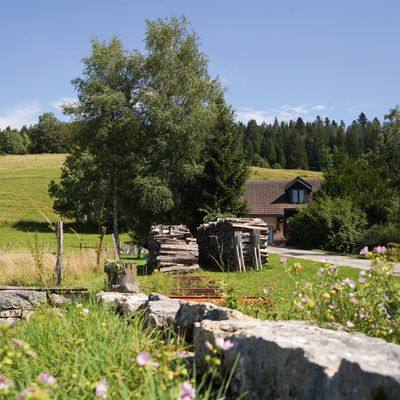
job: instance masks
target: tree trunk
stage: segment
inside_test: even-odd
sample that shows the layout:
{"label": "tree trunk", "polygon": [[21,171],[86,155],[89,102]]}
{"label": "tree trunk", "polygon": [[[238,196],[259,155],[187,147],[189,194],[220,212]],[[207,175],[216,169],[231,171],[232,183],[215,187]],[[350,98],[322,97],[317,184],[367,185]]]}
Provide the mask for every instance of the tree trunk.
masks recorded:
{"label": "tree trunk", "polygon": [[112,187],[113,193],[113,202],[112,200],[113,208],[112,212],[113,216],[113,232],[116,244],[116,247],[119,255],[120,247],[119,235],[118,218],[118,198],[116,180],[117,179],[113,178],[113,189]]}

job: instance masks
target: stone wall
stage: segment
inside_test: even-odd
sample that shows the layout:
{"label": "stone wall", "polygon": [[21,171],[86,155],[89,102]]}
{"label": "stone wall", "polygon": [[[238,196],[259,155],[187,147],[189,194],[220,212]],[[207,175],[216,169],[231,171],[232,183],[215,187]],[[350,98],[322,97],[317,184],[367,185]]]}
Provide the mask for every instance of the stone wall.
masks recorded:
{"label": "stone wall", "polygon": [[76,292],[58,294],[43,290],[44,289],[9,288],[11,289],[0,289],[0,323],[6,323],[10,325],[15,324],[18,320],[27,319],[31,316],[35,308],[45,304],[52,304],[54,305],[68,303],[81,298],[82,294],[84,296],[88,293],[84,292],[80,293]]}
{"label": "stone wall", "polygon": [[323,329],[306,322],[296,321],[262,321],[245,316],[239,312],[207,303],[200,304],[175,300],[155,293],[149,296],[120,294],[98,293],[99,300],[108,304],[115,300],[120,311],[130,316],[140,313],[145,316],[147,325],[161,327],[170,326],[186,336],[187,340],[195,345],[196,367],[201,373],[203,357],[208,350],[203,343],[207,340],[212,343],[219,337],[231,340],[236,346],[224,353],[222,366],[229,371],[239,357],[239,361],[231,386],[233,393],[232,399],[236,399],[240,387],[249,393],[246,399],[253,400],[276,399],[333,400],[346,399],[396,400],[400,399],[400,346],[388,343],[383,340],[341,330],[333,330]]}

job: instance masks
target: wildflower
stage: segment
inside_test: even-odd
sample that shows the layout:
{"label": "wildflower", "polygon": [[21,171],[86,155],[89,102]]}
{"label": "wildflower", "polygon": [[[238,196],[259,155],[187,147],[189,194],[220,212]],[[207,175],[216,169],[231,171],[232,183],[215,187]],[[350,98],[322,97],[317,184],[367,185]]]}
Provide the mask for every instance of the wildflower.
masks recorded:
{"label": "wildflower", "polygon": [[104,379],[103,379],[96,385],[95,390],[95,396],[98,398],[103,400],[107,398],[108,385],[106,380]]}
{"label": "wildflower", "polygon": [[280,262],[282,264],[288,263],[287,262],[287,258],[285,257],[281,257]]}
{"label": "wildflower", "polygon": [[56,386],[57,384],[57,379],[53,376],[49,374],[44,373],[40,373],[38,377],[38,380],[48,386]]}
{"label": "wildflower", "polygon": [[0,393],[3,392],[7,391],[9,389],[13,386],[13,382],[9,380],[6,376],[2,375],[0,375]]}
{"label": "wildflower", "polygon": [[311,299],[308,297],[304,297],[302,299],[301,297],[301,301],[304,303],[306,303]]}
{"label": "wildflower", "polygon": [[362,255],[366,255],[369,251],[368,246],[366,246],[360,250],[359,254]]}
{"label": "wildflower", "polygon": [[37,392],[38,388],[33,386],[30,386],[20,392],[16,397],[16,400],[22,400],[28,397],[32,393],[33,393]]}
{"label": "wildflower", "polygon": [[333,284],[329,287],[333,290],[339,289],[338,288],[338,284],[336,283]]}
{"label": "wildflower", "polygon": [[355,286],[356,286],[354,281],[348,278],[346,278],[342,281],[341,285],[343,286],[347,286],[346,285],[350,287],[351,288],[355,288]]}
{"label": "wildflower", "polygon": [[176,358],[183,358],[187,357],[189,353],[187,351],[183,350],[181,351],[176,351],[174,354]]}
{"label": "wildflower", "polygon": [[362,284],[366,282],[366,278],[362,275],[360,274],[359,280],[360,284],[361,282]]}
{"label": "wildflower", "polygon": [[222,338],[218,338],[214,340],[216,341],[215,342],[216,346],[225,351],[229,350],[234,347],[234,343],[229,340],[226,341]]}
{"label": "wildflower", "polygon": [[88,315],[90,311],[88,308],[82,308],[82,309],[79,314],[80,314],[81,317],[84,317]]}
{"label": "wildflower", "polygon": [[351,293],[349,294],[350,302],[354,304],[358,304],[357,298],[356,297],[354,293]]}
{"label": "wildflower", "polygon": [[324,268],[322,268],[318,271],[317,276],[320,277],[322,276],[324,272]]}
{"label": "wildflower", "polygon": [[328,307],[329,309],[334,310],[338,307],[337,306],[334,302],[332,305],[331,303]]}
{"label": "wildflower", "polygon": [[386,246],[379,246],[375,248],[374,247],[373,252],[378,254],[383,253],[385,253],[387,250]]}
{"label": "wildflower", "polygon": [[303,267],[300,263],[294,263],[293,268],[292,266],[293,271],[295,274],[299,274],[302,271]]}
{"label": "wildflower", "polygon": [[325,292],[325,294],[324,292],[322,296],[323,298],[323,299],[327,300],[331,298],[329,297],[331,297],[329,293]]}
{"label": "wildflower", "polygon": [[263,288],[262,290],[265,295],[269,295],[269,289],[267,288]]}
{"label": "wildflower", "polygon": [[211,350],[213,349],[213,345],[208,341],[205,341],[204,344],[207,349]]}
{"label": "wildflower", "polygon": [[368,317],[369,316],[369,312],[367,311],[360,311],[359,314],[360,319],[363,319]]}
{"label": "wildflower", "polygon": [[354,323],[350,322],[352,321],[347,321],[346,324],[348,328],[353,328],[354,327]]}
{"label": "wildflower", "polygon": [[195,390],[192,385],[189,381],[184,381],[186,382],[183,382],[180,388],[180,391],[177,400],[190,400],[194,398],[196,394],[195,391]]}
{"label": "wildflower", "polygon": [[311,286],[311,283],[307,281],[308,282],[305,282],[304,288],[307,289]]}
{"label": "wildflower", "polygon": [[137,356],[137,362],[139,366],[151,366],[158,367],[159,365],[159,363],[157,362],[153,362],[149,353],[147,352],[139,352]]}

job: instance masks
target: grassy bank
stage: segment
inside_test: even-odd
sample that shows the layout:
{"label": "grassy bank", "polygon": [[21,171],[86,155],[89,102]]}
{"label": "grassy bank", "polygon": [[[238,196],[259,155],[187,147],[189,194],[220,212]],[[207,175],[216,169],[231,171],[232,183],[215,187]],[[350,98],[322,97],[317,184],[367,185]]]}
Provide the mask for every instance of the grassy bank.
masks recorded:
{"label": "grassy bank", "polygon": [[250,175],[249,180],[253,181],[258,180],[288,180],[293,179],[299,176],[305,179],[319,179],[322,177],[322,173],[317,171],[301,170],[277,169],[266,168],[256,167],[251,167],[251,171]]}

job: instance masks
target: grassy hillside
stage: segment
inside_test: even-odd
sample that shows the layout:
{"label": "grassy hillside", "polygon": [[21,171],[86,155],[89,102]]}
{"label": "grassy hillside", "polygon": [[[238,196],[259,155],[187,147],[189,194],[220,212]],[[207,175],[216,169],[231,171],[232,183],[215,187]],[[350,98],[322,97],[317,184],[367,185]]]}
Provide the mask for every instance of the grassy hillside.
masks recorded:
{"label": "grassy hillside", "polygon": [[[5,249],[15,250],[26,249],[29,243],[33,241],[33,231],[38,233],[40,242],[52,251],[55,245],[55,235],[48,227],[44,214],[54,223],[58,218],[52,209],[52,200],[49,196],[47,190],[50,179],[58,180],[60,176],[60,169],[66,155],[56,154],[43,154],[41,155],[0,156],[0,250]],[[250,179],[255,180],[278,179],[291,179],[297,176],[305,178],[318,178],[322,174],[317,172],[297,170],[269,169],[252,167]],[[67,227],[65,237],[65,246],[67,250],[79,248],[80,238],[85,246],[94,246],[97,242],[97,235],[80,233],[80,237],[73,233]]]}
{"label": "grassy hillside", "polygon": [[317,179],[322,177],[322,172],[303,170],[276,169],[256,167],[251,167],[251,172],[249,180],[253,181],[258,180],[288,180],[293,179],[299,176],[305,179]]}

